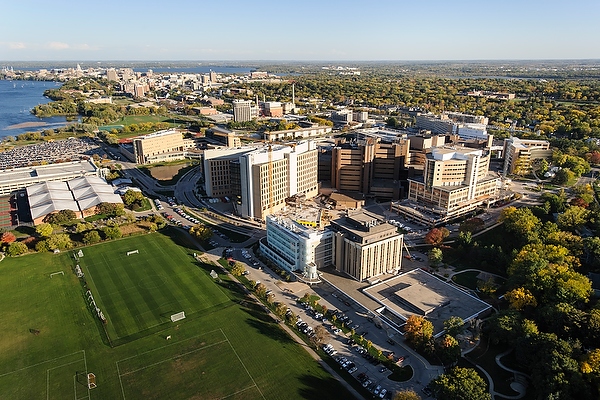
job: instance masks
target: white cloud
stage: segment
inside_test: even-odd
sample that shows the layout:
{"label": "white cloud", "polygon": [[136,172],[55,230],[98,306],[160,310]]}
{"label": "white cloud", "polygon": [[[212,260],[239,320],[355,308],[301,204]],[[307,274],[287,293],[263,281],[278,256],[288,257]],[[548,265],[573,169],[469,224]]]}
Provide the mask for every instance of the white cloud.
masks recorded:
{"label": "white cloud", "polygon": [[10,49],[25,49],[26,47],[25,43],[21,42],[10,42],[8,45]]}
{"label": "white cloud", "polygon": [[69,44],[60,42],[50,42],[48,45],[49,48],[53,50],[62,50],[70,48]]}

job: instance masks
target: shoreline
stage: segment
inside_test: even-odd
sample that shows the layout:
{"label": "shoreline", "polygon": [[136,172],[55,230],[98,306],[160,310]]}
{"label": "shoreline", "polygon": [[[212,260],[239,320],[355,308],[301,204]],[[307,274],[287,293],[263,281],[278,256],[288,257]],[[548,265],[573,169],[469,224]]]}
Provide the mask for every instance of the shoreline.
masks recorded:
{"label": "shoreline", "polygon": [[2,129],[4,130],[21,129],[25,128],[40,127],[44,126],[49,125],[49,123],[41,121],[37,122],[25,122],[8,126]]}

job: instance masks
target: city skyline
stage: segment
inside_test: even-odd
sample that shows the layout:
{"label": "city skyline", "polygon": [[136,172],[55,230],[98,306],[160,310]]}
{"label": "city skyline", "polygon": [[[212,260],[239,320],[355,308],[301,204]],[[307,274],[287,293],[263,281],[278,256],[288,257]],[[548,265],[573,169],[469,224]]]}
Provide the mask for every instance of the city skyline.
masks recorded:
{"label": "city skyline", "polygon": [[370,61],[489,60],[600,59],[600,27],[593,19],[600,14],[600,2],[589,0],[576,0],[568,4],[556,1],[540,1],[491,3],[461,0],[452,3],[433,1],[428,3],[383,1],[367,3],[352,0],[321,2],[307,0],[300,5],[270,1],[251,3],[233,0],[221,5],[215,2],[209,4],[180,0],[168,3],[154,1],[126,3],[110,0],[93,4],[83,3],[73,8],[73,3],[60,0],[50,3],[36,1],[10,2],[3,6],[5,20],[0,27],[0,61],[193,60]]}

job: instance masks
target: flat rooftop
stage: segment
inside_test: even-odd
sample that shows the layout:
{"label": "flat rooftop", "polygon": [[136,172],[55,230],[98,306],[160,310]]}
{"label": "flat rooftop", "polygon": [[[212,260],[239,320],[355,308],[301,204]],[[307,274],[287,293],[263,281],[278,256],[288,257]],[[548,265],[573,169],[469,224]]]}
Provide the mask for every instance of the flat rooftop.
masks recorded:
{"label": "flat rooftop", "polygon": [[64,176],[69,176],[75,173],[85,173],[89,174],[94,173],[97,169],[92,160],[85,160],[80,161],[52,164],[37,166],[17,168],[9,170],[0,170],[0,185],[4,185],[21,181],[28,181],[41,177],[48,179]]}
{"label": "flat rooftop", "polygon": [[434,325],[434,336],[443,333],[443,322],[452,316],[458,316],[466,322],[477,317],[491,308],[489,304],[462,290],[420,269],[416,269],[397,276],[363,289],[363,292],[382,306],[376,310],[382,314],[390,313],[404,321],[411,315],[423,316]]}

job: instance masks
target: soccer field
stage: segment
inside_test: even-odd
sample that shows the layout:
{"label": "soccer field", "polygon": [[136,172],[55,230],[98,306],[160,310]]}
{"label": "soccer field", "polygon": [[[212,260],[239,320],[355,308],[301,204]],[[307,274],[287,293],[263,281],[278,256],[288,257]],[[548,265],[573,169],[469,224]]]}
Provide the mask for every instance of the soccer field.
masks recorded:
{"label": "soccer field", "polygon": [[[95,299],[109,321],[107,327],[119,345],[112,347],[108,345],[99,321],[89,308],[81,282],[73,272],[74,261],[72,252],[56,254],[44,253],[4,259],[0,266],[0,399],[76,399],[148,400],[153,399],[226,399],[287,400],[325,398],[334,400],[351,398],[344,388],[286,334],[272,318],[217,266],[196,263],[192,256],[194,246],[177,230],[166,230],[159,233],[138,236],[84,248],[80,262]],[[160,315],[163,303],[173,304],[166,311],[185,311],[188,317],[175,323]],[[95,374],[97,387],[88,387],[88,373]],[[162,276],[157,282],[143,280],[143,275]],[[216,282],[208,274],[213,269],[220,275]],[[139,253],[126,256],[127,252],[138,249]]]}
{"label": "soccer field", "polygon": [[[173,324],[170,318],[172,314],[184,311],[187,318],[194,318],[201,314],[218,309],[230,304],[228,298],[204,271],[198,267],[197,262],[184,248],[177,246],[167,237],[160,234],[151,234],[86,248],[79,262],[95,302],[107,319],[106,330],[114,346],[155,331],[165,324]],[[138,252],[127,255],[134,250]]]}

